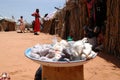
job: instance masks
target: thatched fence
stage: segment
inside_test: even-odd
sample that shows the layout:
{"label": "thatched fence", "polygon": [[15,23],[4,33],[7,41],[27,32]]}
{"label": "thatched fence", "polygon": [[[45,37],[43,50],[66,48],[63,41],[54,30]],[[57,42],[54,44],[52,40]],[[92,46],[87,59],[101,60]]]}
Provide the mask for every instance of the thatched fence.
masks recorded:
{"label": "thatched fence", "polygon": [[62,25],[58,27],[62,27],[61,29],[63,30],[59,32],[62,32],[60,36],[61,37],[64,39],[67,39],[68,36],[72,36],[74,40],[78,40],[82,38],[83,36],[83,26],[85,25],[86,21],[87,14],[86,13],[86,8],[85,3],[84,5],[82,0],[70,0],[67,4],[66,2],[66,6],[63,10],[64,12],[64,16],[63,20],[62,20],[64,25],[62,26]]}

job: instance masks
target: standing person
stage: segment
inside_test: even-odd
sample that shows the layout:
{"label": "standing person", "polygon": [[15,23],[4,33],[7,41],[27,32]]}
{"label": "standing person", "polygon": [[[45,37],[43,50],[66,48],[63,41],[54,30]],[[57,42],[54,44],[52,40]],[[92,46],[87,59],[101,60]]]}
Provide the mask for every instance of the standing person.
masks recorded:
{"label": "standing person", "polygon": [[22,33],[26,32],[25,31],[25,27],[23,19],[23,16],[20,16],[20,19],[18,21],[20,22],[20,26],[19,26],[21,34]]}
{"label": "standing person", "polygon": [[40,32],[40,21],[39,17],[40,19],[39,9],[36,9],[36,12],[35,12],[31,15],[35,17],[34,30],[34,35],[39,35],[38,32]]}
{"label": "standing person", "polygon": [[93,24],[95,25],[96,20],[95,13],[95,0],[85,0],[85,3],[87,7],[88,17],[88,18],[92,20]]}

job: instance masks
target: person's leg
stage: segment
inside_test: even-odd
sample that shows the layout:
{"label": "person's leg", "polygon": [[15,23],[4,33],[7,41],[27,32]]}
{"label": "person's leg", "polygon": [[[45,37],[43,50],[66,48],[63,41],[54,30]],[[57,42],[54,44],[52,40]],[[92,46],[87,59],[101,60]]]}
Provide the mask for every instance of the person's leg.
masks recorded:
{"label": "person's leg", "polygon": [[21,27],[22,29],[23,34],[25,31],[24,25],[22,25]]}
{"label": "person's leg", "polygon": [[42,67],[40,66],[37,70],[35,74],[35,76],[34,80],[42,80]]}
{"label": "person's leg", "polygon": [[20,32],[21,34],[22,32],[22,26],[21,25],[19,26]]}

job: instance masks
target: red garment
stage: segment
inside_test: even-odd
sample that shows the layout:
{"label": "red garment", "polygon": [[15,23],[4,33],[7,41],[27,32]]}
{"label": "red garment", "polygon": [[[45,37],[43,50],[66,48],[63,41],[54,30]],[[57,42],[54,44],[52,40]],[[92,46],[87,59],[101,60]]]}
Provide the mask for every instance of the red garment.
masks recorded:
{"label": "red garment", "polygon": [[95,11],[94,6],[95,8],[94,3],[95,5],[95,0],[90,0],[92,1],[88,2],[85,0],[85,1],[87,5],[88,12],[88,16],[90,19],[91,15],[94,19],[95,22]]}
{"label": "red garment", "polygon": [[31,15],[35,17],[34,30],[34,32],[40,32],[40,19],[39,21],[40,16],[39,13],[35,12]]}

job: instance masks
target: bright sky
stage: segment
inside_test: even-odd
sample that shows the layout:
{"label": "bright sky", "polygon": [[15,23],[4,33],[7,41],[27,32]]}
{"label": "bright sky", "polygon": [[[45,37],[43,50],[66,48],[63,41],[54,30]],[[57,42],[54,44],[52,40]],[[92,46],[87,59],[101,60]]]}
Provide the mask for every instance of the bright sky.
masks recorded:
{"label": "bright sky", "polygon": [[0,0],[0,16],[11,18],[13,15],[17,21],[18,18],[19,20],[20,15],[21,17],[22,15],[27,22],[30,22],[35,18],[30,15],[36,10],[34,9],[38,8],[40,12],[41,17],[42,16],[45,16],[43,15],[47,13],[51,13],[56,10],[55,9],[54,7],[63,7],[65,5],[65,1],[67,0]]}

